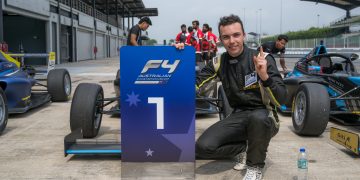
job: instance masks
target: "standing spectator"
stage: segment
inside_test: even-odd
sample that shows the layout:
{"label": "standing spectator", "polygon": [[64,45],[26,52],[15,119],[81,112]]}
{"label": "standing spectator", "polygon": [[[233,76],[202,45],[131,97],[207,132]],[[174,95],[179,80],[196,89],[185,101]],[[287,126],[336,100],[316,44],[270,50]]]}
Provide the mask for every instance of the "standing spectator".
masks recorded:
{"label": "standing spectator", "polygon": [[185,44],[188,45],[192,46],[195,48],[196,52],[196,63],[203,62],[202,57],[202,52],[201,43],[203,38],[203,34],[200,28],[199,27],[199,21],[195,20],[192,23],[193,29],[191,33],[189,35],[187,39]]}
{"label": "standing spectator", "polygon": [[184,24],[182,24],[181,27],[181,32],[177,34],[176,39],[175,37],[175,41],[176,45],[178,43],[185,43],[188,35],[189,35],[189,34],[186,29],[186,25]]}
{"label": "standing spectator", "polygon": [[[277,39],[278,40],[274,42],[272,41],[263,43],[261,46],[263,47],[264,52],[270,53],[272,54],[276,54],[280,52],[280,64],[283,70],[283,73],[285,73],[288,71],[286,66],[285,63],[284,55],[285,53],[285,47],[288,41],[288,36],[284,35],[279,35]],[[259,51],[259,48],[258,49]]]}
{"label": "standing spectator", "polygon": [[[188,31],[187,38],[192,34],[193,30],[192,26],[188,26]],[[185,42],[184,45],[186,42],[185,40]]]}
{"label": "standing spectator", "polygon": [[203,27],[202,31],[204,36],[203,35],[202,46],[202,57],[205,62],[207,62],[209,61],[211,57],[210,56],[210,49],[213,43],[214,42],[213,37],[209,31],[209,25],[205,23],[204,25],[203,23]]}
{"label": "standing spectator", "polygon": [[212,32],[212,27],[209,27],[209,32],[212,37],[213,41],[211,44],[210,51],[210,59],[213,59],[211,58],[216,57],[216,54],[218,50],[217,47],[219,43],[219,40],[217,36],[213,33]]}
{"label": "standing spectator", "polygon": [[149,17],[145,17],[141,18],[137,25],[133,26],[128,34],[127,43],[127,45],[132,46],[140,46],[142,45],[141,36],[141,31],[143,31],[147,30],[150,25],[152,25],[152,23]]}

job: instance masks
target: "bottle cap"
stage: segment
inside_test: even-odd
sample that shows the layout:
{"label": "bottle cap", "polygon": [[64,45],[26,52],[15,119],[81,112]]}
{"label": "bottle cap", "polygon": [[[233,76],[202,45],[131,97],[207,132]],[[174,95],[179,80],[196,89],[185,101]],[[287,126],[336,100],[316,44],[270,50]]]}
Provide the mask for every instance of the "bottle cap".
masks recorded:
{"label": "bottle cap", "polygon": [[303,147],[301,147],[300,150],[300,152],[305,152],[305,148]]}

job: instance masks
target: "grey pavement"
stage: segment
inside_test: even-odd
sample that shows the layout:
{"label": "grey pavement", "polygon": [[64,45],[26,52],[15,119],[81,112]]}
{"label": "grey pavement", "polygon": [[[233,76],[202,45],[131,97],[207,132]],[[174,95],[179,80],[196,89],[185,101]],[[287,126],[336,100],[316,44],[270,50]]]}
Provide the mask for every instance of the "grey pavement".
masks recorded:
{"label": "grey pavement", "polygon": [[[72,156],[64,157],[63,148],[64,136],[70,133],[69,116],[71,101],[63,103],[51,103],[24,114],[10,116],[7,128],[1,136],[0,151],[0,179],[119,179],[123,176],[123,179],[195,179],[203,180],[236,179],[241,179],[245,172],[233,171],[234,160],[196,160],[195,165],[191,163],[184,164],[172,163],[122,163],[120,157],[112,156]],[[320,137],[299,137],[293,131],[291,117],[280,115],[281,125],[279,133],[273,138],[268,149],[268,154],[264,171],[264,179],[296,179],[297,168],[296,164],[299,147],[305,146],[309,156],[309,179],[360,179],[360,157],[353,154],[341,146],[330,140],[329,127],[342,127],[342,125],[333,122],[329,122],[327,129]],[[77,63],[70,63],[57,66],[67,68],[72,76],[73,92],[78,84],[84,82],[99,83],[104,87],[105,97],[115,96],[112,83],[119,65],[118,56],[114,58],[84,61]],[[98,139],[120,139],[120,119],[104,115]],[[211,115],[197,117],[196,124],[196,139],[207,127],[219,120],[217,115]]]}

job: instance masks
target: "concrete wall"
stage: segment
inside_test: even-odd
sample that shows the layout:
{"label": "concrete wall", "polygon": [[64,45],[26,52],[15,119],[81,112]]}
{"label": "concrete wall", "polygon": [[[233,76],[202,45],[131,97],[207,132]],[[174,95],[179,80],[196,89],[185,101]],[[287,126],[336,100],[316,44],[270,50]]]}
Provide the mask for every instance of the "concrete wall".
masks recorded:
{"label": "concrete wall", "polygon": [[50,15],[50,4],[49,0],[6,0],[5,3],[7,6],[25,10],[33,13],[41,15],[48,16]]}

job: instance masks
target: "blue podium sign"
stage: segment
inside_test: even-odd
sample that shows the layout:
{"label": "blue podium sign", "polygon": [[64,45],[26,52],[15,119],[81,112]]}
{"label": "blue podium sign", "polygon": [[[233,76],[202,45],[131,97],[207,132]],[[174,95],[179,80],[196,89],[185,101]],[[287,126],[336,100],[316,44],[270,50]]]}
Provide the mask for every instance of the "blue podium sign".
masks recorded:
{"label": "blue podium sign", "polygon": [[121,92],[121,128],[122,162],[195,162],[195,50],[191,47],[187,47],[183,50],[178,50],[174,47],[168,46],[144,46],[140,47],[126,46],[121,48],[120,52]]}

